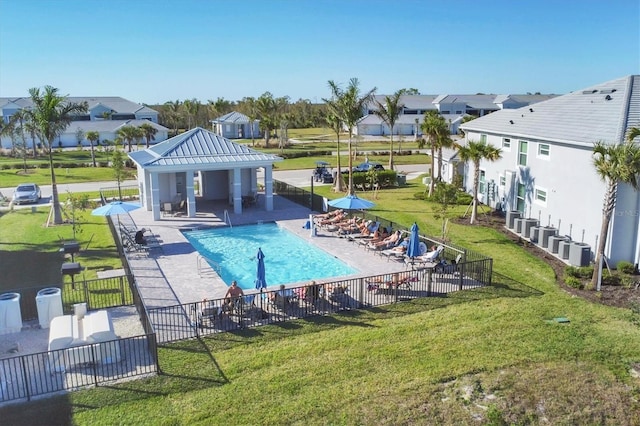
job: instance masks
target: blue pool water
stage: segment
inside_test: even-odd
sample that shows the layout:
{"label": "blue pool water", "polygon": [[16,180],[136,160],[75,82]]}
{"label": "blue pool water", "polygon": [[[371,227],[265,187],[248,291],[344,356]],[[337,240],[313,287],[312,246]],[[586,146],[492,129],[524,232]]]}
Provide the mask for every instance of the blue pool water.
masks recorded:
{"label": "blue pool water", "polygon": [[266,280],[268,287],[291,283],[349,275],[359,272],[333,256],[309,244],[301,238],[273,223],[251,225],[184,232],[185,237],[202,256],[215,262],[221,266],[221,278],[229,285],[233,279],[237,281],[240,287],[246,290],[255,288],[257,262],[256,255],[259,247],[265,255]]}

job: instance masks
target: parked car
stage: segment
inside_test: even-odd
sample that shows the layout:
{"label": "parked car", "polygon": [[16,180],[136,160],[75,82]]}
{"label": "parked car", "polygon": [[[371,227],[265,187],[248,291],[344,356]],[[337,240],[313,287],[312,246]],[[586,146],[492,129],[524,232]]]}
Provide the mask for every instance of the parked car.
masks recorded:
{"label": "parked car", "polygon": [[[363,162],[353,168],[353,172],[367,172],[370,170],[382,171],[385,170],[381,163],[374,162]],[[348,169],[347,171],[343,171],[343,173],[348,173]]]}
{"label": "parked car", "polygon": [[32,203],[36,203],[40,200],[41,196],[41,189],[37,184],[31,183],[19,185],[14,191],[13,196],[13,204]]}

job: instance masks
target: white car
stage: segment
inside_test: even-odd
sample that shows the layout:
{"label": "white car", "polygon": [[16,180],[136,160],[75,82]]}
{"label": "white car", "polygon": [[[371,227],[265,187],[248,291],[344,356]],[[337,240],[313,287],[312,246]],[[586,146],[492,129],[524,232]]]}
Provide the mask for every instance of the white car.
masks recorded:
{"label": "white car", "polygon": [[13,204],[32,203],[36,203],[40,200],[41,196],[41,189],[37,184],[31,183],[19,185],[14,191],[13,196]]}

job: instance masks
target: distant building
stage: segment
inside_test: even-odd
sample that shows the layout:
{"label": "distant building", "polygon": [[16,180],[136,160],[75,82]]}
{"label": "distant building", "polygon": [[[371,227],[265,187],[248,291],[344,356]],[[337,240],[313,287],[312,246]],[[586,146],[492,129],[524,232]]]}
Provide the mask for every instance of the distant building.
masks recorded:
{"label": "distant building", "polygon": [[249,117],[239,112],[231,112],[211,121],[212,125],[212,131],[216,134],[229,139],[244,139],[257,138],[261,137],[259,125],[259,120],[250,121]]}
{"label": "distant building", "polygon": [[[605,186],[593,166],[593,145],[598,141],[613,144],[623,142],[630,127],[640,127],[640,75],[631,75],[516,109],[507,108],[462,124],[466,140],[485,141],[502,150],[502,158],[495,162],[480,162],[480,200],[492,207],[500,207],[507,211],[518,211],[524,217],[539,220],[539,225],[555,227],[559,235],[568,236],[576,242],[588,244],[593,252],[600,233]],[[640,263],[640,194],[627,185],[619,184],[617,191],[617,201],[605,253],[613,267],[620,260]],[[474,166],[467,163],[465,173],[465,188],[470,191],[473,185]],[[503,105],[516,103],[518,99],[499,99]]]}
{"label": "distant building", "polygon": [[[57,147],[77,147],[79,143],[83,146],[89,146],[90,142],[84,137],[88,131],[96,131],[100,134],[99,142],[112,141],[116,138],[117,130],[126,125],[139,126],[144,123],[149,123],[156,128],[157,132],[152,143],[157,143],[166,140],[168,136],[168,129],[158,123],[158,112],[146,106],[129,101],[120,97],[68,97],[67,101],[75,103],[87,102],[88,110],[86,114],[77,115],[57,141]],[[0,97],[0,110],[3,123],[8,123],[13,115],[18,111],[32,106],[31,97],[12,98]],[[11,148],[12,144],[11,138],[4,135],[0,141],[1,148]],[[29,133],[25,132],[28,147],[32,147],[33,141]],[[81,131],[83,138],[78,139]]]}
{"label": "distant building", "polygon": [[[425,113],[429,111],[438,111],[449,124],[451,134],[456,134],[464,116],[469,115],[479,117],[503,109],[511,109],[529,105],[555,97],[555,95],[408,95],[402,95],[399,102],[404,106],[401,114],[398,118],[394,130],[394,135],[423,135],[420,127]],[[375,113],[376,103],[369,103],[365,108],[365,115],[358,121],[355,133],[361,135],[386,136],[390,134],[391,130]],[[376,95],[375,99],[381,103],[385,103],[385,95]]]}

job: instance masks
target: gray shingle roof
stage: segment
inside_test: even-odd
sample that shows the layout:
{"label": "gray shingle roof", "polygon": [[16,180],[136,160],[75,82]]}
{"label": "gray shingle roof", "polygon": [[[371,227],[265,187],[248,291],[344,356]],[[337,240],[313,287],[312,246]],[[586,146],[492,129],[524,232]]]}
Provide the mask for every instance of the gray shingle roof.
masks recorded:
{"label": "gray shingle roof", "polygon": [[[127,100],[121,97],[112,96],[110,97],[71,97],[71,96],[66,99],[70,102],[78,103],[86,101],[90,110],[97,105],[100,104],[118,113],[125,114],[146,113],[157,114],[157,111],[140,104]],[[22,107],[30,107],[32,104],[30,97],[9,98],[5,97],[0,97],[0,108],[7,103],[12,101]]]}
{"label": "gray shingle roof", "polygon": [[463,130],[512,136],[585,146],[591,146],[595,141],[618,142],[623,141],[628,127],[640,126],[640,76],[634,75],[616,79],[544,101],[522,108],[501,110],[468,122],[460,126]]}
{"label": "gray shingle roof", "polygon": [[129,156],[137,163],[144,166],[156,166],[223,165],[228,165],[232,167],[234,163],[254,163],[258,166],[283,160],[279,157],[271,154],[262,153],[244,145],[236,143],[212,132],[198,127],[144,150],[130,153]]}

